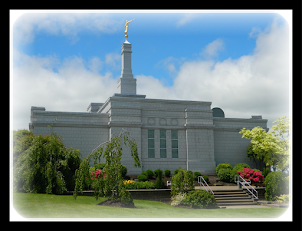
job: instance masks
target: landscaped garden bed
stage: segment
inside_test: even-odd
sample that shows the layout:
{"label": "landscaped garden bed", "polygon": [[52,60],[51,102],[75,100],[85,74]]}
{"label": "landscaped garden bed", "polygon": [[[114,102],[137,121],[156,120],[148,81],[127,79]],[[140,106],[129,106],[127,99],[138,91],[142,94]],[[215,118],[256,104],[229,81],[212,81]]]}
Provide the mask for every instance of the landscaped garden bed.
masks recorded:
{"label": "landscaped garden bed", "polygon": [[109,206],[114,207],[118,207],[133,208],[137,208],[134,205],[134,203],[127,203],[129,204],[122,203],[120,199],[109,199],[107,200],[106,200],[97,204],[98,205]]}

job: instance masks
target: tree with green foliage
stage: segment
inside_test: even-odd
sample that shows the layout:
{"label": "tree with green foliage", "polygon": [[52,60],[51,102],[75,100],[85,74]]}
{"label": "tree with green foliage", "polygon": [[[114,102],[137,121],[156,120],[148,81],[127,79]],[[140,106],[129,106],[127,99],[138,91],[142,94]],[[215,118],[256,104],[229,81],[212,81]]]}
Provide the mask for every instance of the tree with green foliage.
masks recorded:
{"label": "tree with green foliage", "polygon": [[130,136],[129,132],[123,130],[118,136],[112,137],[109,141],[102,144],[86,158],[82,162],[80,166],[76,171],[76,182],[74,190],[74,198],[76,199],[79,191],[82,192],[84,188],[86,183],[91,176],[89,174],[89,164],[91,159],[94,159],[94,163],[100,162],[101,157],[105,158],[105,165],[103,169],[105,173],[103,177],[97,178],[101,183],[94,187],[95,193],[95,197],[97,200],[99,196],[106,196],[110,198],[120,199],[124,203],[133,203],[131,195],[125,188],[123,183],[123,179],[122,175],[123,169],[121,162],[122,150],[122,142],[130,149],[132,158],[133,158],[135,167],[140,167],[140,161],[138,156],[137,147],[136,141]]}
{"label": "tree with green foliage", "polygon": [[270,172],[266,177],[264,181],[265,185],[265,199],[270,201],[272,200],[276,200],[278,196],[282,195],[283,194],[288,194],[289,192],[289,177],[284,173],[280,171],[276,171],[274,172]]}
{"label": "tree with green foliage", "polygon": [[34,138],[34,134],[32,132],[25,129],[21,130],[15,131],[13,131],[13,163],[14,165],[17,161],[17,160],[21,153],[22,153],[30,147],[32,143]]}
{"label": "tree with green foliage", "polygon": [[242,134],[242,138],[251,139],[251,147],[248,147],[248,156],[252,157],[264,162],[266,166],[272,166],[274,170],[278,169],[284,172],[288,169],[289,163],[289,119],[285,116],[284,116],[273,122],[272,131],[268,133],[262,128],[258,126],[250,130],[244,128],[238,133]]}
{"label": "tree with green foliage", "polygon": [[171,194],[172,196],[176,196],[179,193],[186,193],[191,190],[194,190],[194,180],[192,172],[188,170],[183,169],[180,167],[179,166],[177,173],[178,174],[173,175],[171,181]]}
{"label": "tree with green foliage", "polygon": [[[79,166],[81,161],[79,150],[71,148],[66,148],[62,142],[62,138],[56,133],[51,133],[50,135],[44,136],[40,135],[38,136],[34,136],[30,134],[31,140],[26,149],[19,154],[14,169],[14,190],[21,191],[39,193],[53,193],[60,194],[67,190],[71,190],[74,186],[74,175],[75,171]],[[24,133],[25,137],[30,133]],[[27,140],[22,138],[19,140]]]}
{"label": "tree with green foliage", "polygon": [[157,179],[155,185],[155,186],[157,189],[161,189],[164,188],[165,185],[164,184],[162,177],[162,172],[163,174],[162,170],[158,169],[158,171],[156,170],[154,171],[157,171]]}

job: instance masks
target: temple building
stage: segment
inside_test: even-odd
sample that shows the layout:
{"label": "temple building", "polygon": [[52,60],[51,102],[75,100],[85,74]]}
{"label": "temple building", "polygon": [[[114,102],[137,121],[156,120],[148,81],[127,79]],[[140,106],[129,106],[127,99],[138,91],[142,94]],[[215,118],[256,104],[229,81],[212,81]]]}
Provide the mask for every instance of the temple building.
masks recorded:
{"label": "temple building", "polygon": [[215,174],[215,168],[218,164],[227,162],[234,166],[238,163],[247,163],[253,168],[257,167],[255,163],[246,156],[246,150],[249,140],[241,138],[239,132],[243,127],[251,129],[257,126],[267,129],[267,120],[259,116],[251,116],[251,118],[226,118],[222,109],[218,108],[211,108],[211,102],[199,101],[155,99],[146,98],[146,95],[136,95],[137,80],[133,77],[131,65],[132,44],[126,40],[122,45],[121,51],[122,61],[122,69],[120,78],[117,83],[117,92],[102,103],[90,103],[85,112],[72,112],[46,111],[45,107],[32,106],[29,128],[36,135],[40,134],[45,135],[55,131],[63,137],[64,144],[68,147],[79,149],[84,159],[100,144],[119,134],[125,128],[137,142],[139,156],[141,163],[141,168],[134,167],[132,158],[128,149],[123,149],[122,163],[128,168],[128,175],[137,175],[148,169],[154,170],[159,168],[163,170],[168,169],[172,172],[179,167],[205,174]]}

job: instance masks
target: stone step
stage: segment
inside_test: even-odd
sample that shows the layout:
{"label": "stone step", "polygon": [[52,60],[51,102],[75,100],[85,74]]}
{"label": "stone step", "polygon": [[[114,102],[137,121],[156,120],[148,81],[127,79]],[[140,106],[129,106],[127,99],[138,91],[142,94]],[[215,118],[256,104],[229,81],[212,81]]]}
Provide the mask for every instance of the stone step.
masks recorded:
{"label": "stone step", "polygon": [[257,205],[257,202],[235,202],[233,203],[217,203],[217,206],[231,206],[246,205]]}
{"label": "stone step", "polygon": [[214,193],[214,195],[220,195],[223,194],[221,195],[226,194],[247,194],[242,190],[232,190],[228,191],[213,191]]}
{"label": "stone step", "polygon": [[240,202],[253,202],[253,200],[248,198],[246,199],[239,198],[235,199],[229,198],[225,198],[227,199],[221,199],[217,200],[216,198],[216,201],[220,202],[220,201],[224,203]]}
{"label": "stone step", "polygon": [[238,189],[234,190],[215,190],[214,192],[214,196],[216,200],[218,206],[227,206],[246,205],[257,205],[257,202],[253,201],[253,199],[245,192],[241,189]]}
{"label": "stone step", "polygon": [[236,200],[234,201],[244,200],[251,201],[251,198],[247,197],[226,197],[216,198],[215,196],[215,198],[217,202],[220,201],[232,201]]}
{"label": "stone step", "polygon": [[213,196],[217,199],[218,198],[224,198],[239,197],[243,197],[250,198],[250,196],[246,194],[229,194],[221,195],[223,194],[219,195],[215,195]]}

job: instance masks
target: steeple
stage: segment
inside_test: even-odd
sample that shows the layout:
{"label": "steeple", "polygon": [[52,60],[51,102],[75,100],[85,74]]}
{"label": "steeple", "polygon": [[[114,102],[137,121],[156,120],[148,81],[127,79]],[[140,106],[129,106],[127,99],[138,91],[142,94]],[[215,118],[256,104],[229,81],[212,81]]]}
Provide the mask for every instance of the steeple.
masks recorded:
{"label": "steeple", "polygon": [[132,44],[127,41],[125,41],[122,45],[122,53],[121,51],[122,59],[122,69],[120,78],[117,83],[118,92],[119,94],[123,94],[136,95],[136,81],[133,77],[131,66],[131,53],[132,53],[131,49],[131,45]]}
{"label": "steeple", "polygon": [[125,29],[125,36],[126,40],[122,45],[122,53],[121,51],[122,59],[122,69],[120,78],[117,83],[117,85],[118,93],[115,93],[114,96],[119,97],[127,97],[144,98],[147,96],[145,95],[137,95],[136,92],[136,81],[133,77],[131,66],[131,53],[132,53],[131,49],[131,45],[132,44],[127,41],[128,35],[128,31],[129,23],[136,19],[133,19],[129,21],[126,20]]}

